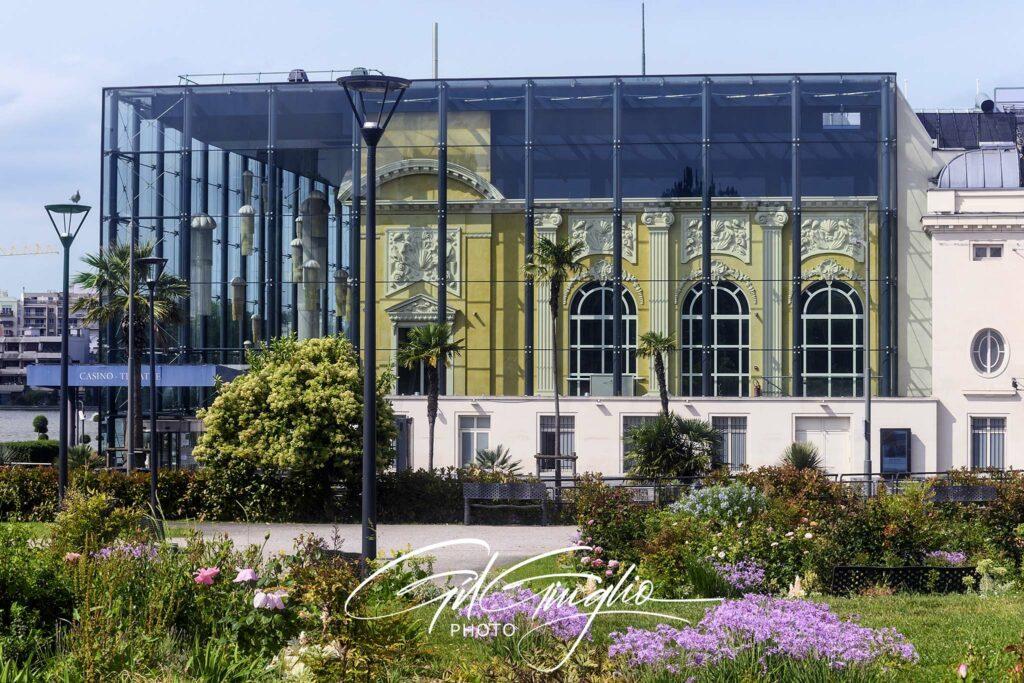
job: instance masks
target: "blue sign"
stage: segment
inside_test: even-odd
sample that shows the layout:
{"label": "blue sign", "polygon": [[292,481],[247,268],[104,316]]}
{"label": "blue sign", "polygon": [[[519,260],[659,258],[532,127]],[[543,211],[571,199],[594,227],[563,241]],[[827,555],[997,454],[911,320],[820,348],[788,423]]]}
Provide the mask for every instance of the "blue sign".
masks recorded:
{"label": "blue sign", "polygon": [[[234,378],[244,371],[242,367],[208,364],[198,365],[158,365],[156,369],[156,383],[158,387],[214,387],[217,376],[226,381]],[[128,387],[128,366],[122,365],[72,364],[69,368],[69,387]],[[27,366],[26,385],[38,387],[53,387],[60,386],[60,366],[53,364],[34,364]],[[141,367],[141,384],[148,387],[150,381],[148,364]]]}

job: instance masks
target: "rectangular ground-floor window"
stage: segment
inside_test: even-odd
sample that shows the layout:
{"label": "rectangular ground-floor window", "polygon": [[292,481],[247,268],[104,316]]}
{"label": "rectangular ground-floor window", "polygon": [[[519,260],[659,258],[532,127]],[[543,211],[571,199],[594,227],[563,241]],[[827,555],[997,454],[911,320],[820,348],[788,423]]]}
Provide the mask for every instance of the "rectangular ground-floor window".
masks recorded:
{"label": "rectangular ground-floor window", "polygon": [[[540,455],[555,455],[555,416],[551,415],[540,415],[539,435]],[[560,423],[560,442],[559,455],[575,455],[575,416],[562,415]],[[538,459],[540,474],[554,472],[554,460]],[[575,472],[575,460],[562,460],[562,472],[571,474]]]}
{"label": "rectangular ground-floor window", "polygon": [[989,468],[1002,469],[1004,465],[1004,458],[1006,423],[1006,419],[1002,417],[971,417],[971,468]]}
{"label": "rectangular ground-floor window", "polygon": [[458,417],[459,433],[460,462],[463,467],[471,465],[474,461],[478,451],[489,448],[490,416],[464,415]]}
{"label": "rectangular ground-floor window", "polygon": [[747,424],[747,416],[712,416],[712,426],[720,432],[721,438],[719,449],[716,459],[719,463],[726,464],[733,470],[742,468],[746,462]]}
{"label": "rectangular ground-floor window", "polygon": [[629,437],[629,433],[632,428],[648,423],[652,422],[657,419],[657,415],[628,415],[622,417],[622,437],[623,451],[622,470],[623,474],[628,474],[632,469],[634,465],[633,459],[631,455],[632,445]]}

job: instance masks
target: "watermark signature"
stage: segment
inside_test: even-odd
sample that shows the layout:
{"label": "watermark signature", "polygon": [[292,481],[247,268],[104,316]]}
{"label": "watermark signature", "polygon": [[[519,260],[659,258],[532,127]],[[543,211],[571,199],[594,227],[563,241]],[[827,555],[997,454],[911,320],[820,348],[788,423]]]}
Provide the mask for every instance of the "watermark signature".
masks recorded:
{"label": "watermark signature", "polygon": [[[586,571],[569,571],[529,575],[529,567],[549,557],[592,551],[592,546],[572,545],[535,555],[499,571],[495,569],[500,554],[492,551],[489,544],[481,539],[463,538],[444,541],[419,548],[393,558],[362,581],[347,598],[344,608],[346,615],[356,619],[371,620],[384,619],[436,605],[427,632],[432,632],[446,613],[459,616],[460,611],[484,612],[481,601],[490,594],[516,591],[527,584],[536,585],[547,582],[534,598],[531,619],[535,625],[519,635],[515,647],[520,654],[523,641],[534,632],[564,620],[586,618],[586,624],[569,644],[561,658],[554,666],[544,667],[525,660],[532,668],[544,673],[554,672],[566,663],[587,635],[597,618],[606,615],[630,615],[655,618],[688,624],[688,620],[678,615],[659,611],[666,604],[703,603],[719,602],[718,598],[695,598],[673,599],[655,597],[655,586],[648,580],[636,578],[636,565],[623,565],[619,573],[612,578]],[[411,582],[397,590],[398,597],[409,595],[426,584],[445,583],[439,593],[397,611],[369,616],[354,613],[351,606],[367,588],[407,562],[424,558],[442,550],[468,546],[479,548],[488,558],[483,570],[457,569],[435,573]],[[495,622],[473,625],[473,631],[466,631],[467,625],[453,622],[451,634],[464,633],[480,636],[500,635],[510,637],[516,633],[516,626]],[[575,607],[581,613],[571,616],[544,616],[566,606]]]}

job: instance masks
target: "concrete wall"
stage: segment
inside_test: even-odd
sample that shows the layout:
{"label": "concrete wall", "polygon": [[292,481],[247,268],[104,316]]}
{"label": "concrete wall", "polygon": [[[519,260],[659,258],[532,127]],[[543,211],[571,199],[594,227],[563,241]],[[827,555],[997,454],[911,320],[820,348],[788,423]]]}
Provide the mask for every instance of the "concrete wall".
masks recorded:
{"label": "concrete wall", "polygon": [[[972,416],[1006,417],[1005,467],[1024,467],[1024,408],[1019,391],[1012,389],[1012,378],[1024,378],[1024,321],[1018,296],[1024,272],[1024,190],[931,190],[928,198],[929,212],[923,220],[931,233],[934,272],[933,291],[937,303],[934,313],[935,329],[941,331],[934,339],[934,396],[941,401],[938,426],[939,467],[957,467],[970,465],[970,424]],[[991,376],[978,373],[971,359],[971,344],[977,332],[990,327],[1003,334],[1009,356],[1002,368]],[[979,242],[1003,245],[1003,258],[977,261],[972,259],[972,245]]]}
{"label": "concrete wall", "polygon": [[938,174],[942,167],[941,161],[932,156],[932,140],[903,95],[897,90],[896,116],[897,120],[897,237],[898,245],[895,265],[897,281],[896,339],[898,356],[896,389],[899,396],[929,396],[932,389],[932,345],[933,331],[932,314],[933,306],[931,244],[928,237],[921,228],[921,217],[926,211],[926,199],[930,179]]}
{"label": "concrete wall", "polygon": [[[713,416],[742,415],[747,417],[747,464],[751,467],[777,464],[783,451],[796,437],[797,418],[848,418],[848,432],[838,437],[847,457],[833,463],[833,472],[863,472],[863,402],[859,399],[805,399],[785,398],[684,400],[673,399],[670,408],[685,418],[709,419]],[[553,414],[553,399],[541,397],[441,397],[436,428],[435,467],[458,465],[457,425],[459,415],[487,415],[491,416],[490,445],[504,444],[527,472],[536,472],[534,456],[539,446],[539,417]],[[646,398],[562,398],[562,414],[575,416],[575,449],[578,456],[577,472],[598,471],[610,476],[622,474],[622,417],[629,415],[656,415],[660,408],[658,400]],[[912,430],[912,470],[933,471],[936,467],[937,444],[936,439],[937,402],[929,398],[901,399],[875,399],[873,406],[873,471],[878,472],[878,431],[887,427],[906,427]],[[428,443],[425,397],[393,397],[396,414],[412,417],[412,464],[414,468],[426,467]]]}

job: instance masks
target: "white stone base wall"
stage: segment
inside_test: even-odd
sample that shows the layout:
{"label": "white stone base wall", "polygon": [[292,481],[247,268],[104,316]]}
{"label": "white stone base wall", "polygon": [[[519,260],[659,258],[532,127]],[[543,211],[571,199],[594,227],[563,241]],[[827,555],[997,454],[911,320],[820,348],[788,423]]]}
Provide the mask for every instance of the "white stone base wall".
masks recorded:
{"label": "white stone base wall", "polygon": [[[747,417],[746,462],[750,468],[778,464],[783,450],[797,438],[797,429],[820,424],[829,425],[830,470],[838,474],[863,472],[864,448],[863,425],[864,408],[863,399],[776,398],[673,399],[670,408],[683,417],[709,420],[714,416],[743,416]],[[440,397],[436,431],[435,467],[458,466],[458,416],[463,415],[490,415],[489,443],[492,448],[499,443],[509,449],[513,458],[520,460],[524,471],[536,473],[535,455],[539,448],[540,415],[553,415],[553,400],[549,397],[447,397]],[[561,399],[562,414],[574,416],[577,472],[600,472],[607,476],[621,475],[623,455],[622,436],[623,417],[631,415],[656,415],[661,407],[657,398],[570,397]],[[878,398],[872,404],[872,428],[873,472],[879,472],[878,431],[883,428],[908,428],[912,430],[912,470],[918,472],[937,471],[939,460],[938,447],[939,402],[931,398]],[[428,444],[425,397],[397,396],[392,399],[397,414],[411,417],[411,461],[414,468],[426,467]],[[1008,449],[1006,467],[1024,465],[1024,454],[1014,454]],[[1023,458],[1014,464],[1013,457]]]}

